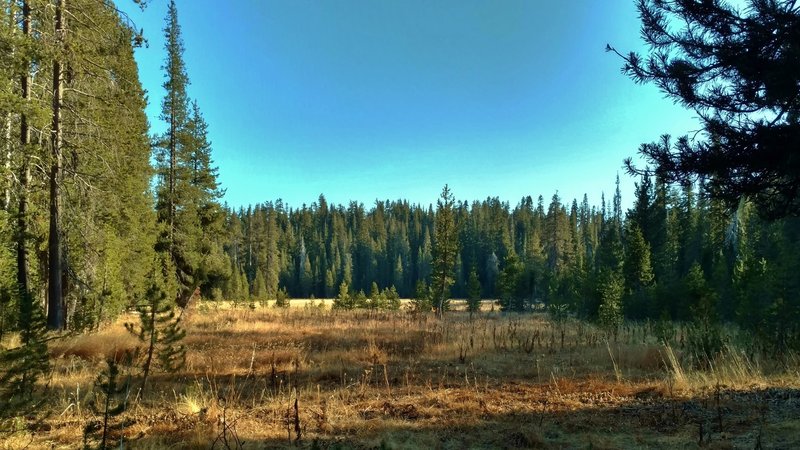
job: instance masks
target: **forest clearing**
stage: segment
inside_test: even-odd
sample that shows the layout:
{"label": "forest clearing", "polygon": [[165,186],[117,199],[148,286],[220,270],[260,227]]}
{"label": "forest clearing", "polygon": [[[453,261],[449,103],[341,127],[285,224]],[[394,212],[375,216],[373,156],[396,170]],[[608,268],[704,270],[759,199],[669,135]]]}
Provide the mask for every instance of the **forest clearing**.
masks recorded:
{"label": "forest clearing", "polygon": [[625,2],[402,1],[0,0],[0,449],[225,449],[800,448],[800,2],[796,0],[633,0]]}
{"label": "forest clearing", "polygon": [[441,322],[432,315],[409,311],[331,310],[318,302],[293,300],[292,308],[240,307],[210,302],[198,304],[185,317],[186,367],[174,373],[155,372],[140,396],[139,359],[125,361],[140,343],[122,325],[130,315],[96,333],[57,340],[49,346],[53,371],[41,390],[45,404],[41,421],[4,436],[1,448],[81,448],[85,441],[96,447],[102,433],[104,394],[95,381],[99,373],[108,370],[106,360],[117,358],[119,390],[110,403],[126,402],[125,412],[109,418],[109,439],[126,442],[126,448],[410,448],[797,448],[800,443],[800,365],[795,354],[769,359],[738,341],[733,329],[723,350],[711,361],[700,362],[690,354],[691,329],[674,324],[668,346],[658,342],[665,323],[624,324],[616,336],[590,324],[569,319],[557,323],[543,313],[523,314],[492,312],[488,304],[471,319],[465,311],[450,311]]}

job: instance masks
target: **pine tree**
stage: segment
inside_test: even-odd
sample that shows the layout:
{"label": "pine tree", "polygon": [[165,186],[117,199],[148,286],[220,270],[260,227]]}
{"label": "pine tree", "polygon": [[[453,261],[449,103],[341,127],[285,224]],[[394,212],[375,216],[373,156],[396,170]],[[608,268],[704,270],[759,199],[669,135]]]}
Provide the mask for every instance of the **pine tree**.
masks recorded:
{"label": "pine tree", "polygon": [[63,245],[62,241],[63,227],[61,218],[62,210],[62,198],[61,188],[62,184],[63,130],[62,114],[64,83],[64,69],[65,61],[61,60],[66,44],[66,0],[57,0],[55,7],[55,32],[57,47],[52,65],[53,69],[52,85],[53,99],[51,133],[51,154],[48,178],[49,188],[49,223],[48,246],[48,298],[47,321],[48,328],[55,330],[63,329],[66,325],[65,308],[62,285],[63,269]]}
{"label": "pine tree", "polygon": [[424,282],[426,281],[420,279],[417,282],[414,295],[412,299],[412,308],[418,312],[430,312],[433,307],[431,300],[431,294],[429,286]]}
{"label": "pine tree", "polygon": [[155,361],[163,372],[174,372],[182,368],[185,363],[186,349],[181,343],[186,334],[180,324],[180,317],[175,314],[174,304],[169,297],[167,293],[169,289],[166,282],[160,274],[160,269],[154,269],[151,275],[151,284],[144,297],[136,306],[140,320],[138,324],[132,323],[125,323],[125,328],[145,345],[145,358],[142,368],[142,381],[140,390],[144,391]]}
{"label": "pine tree", "polygon": [[278,243],[279,243],[279,232],[278,215],[276,209],[268,204],[266,214],[266,239],[263,263],[264,265],[263,270],[265,274],[265,284],[268,297],[273,297],[277,296],[279,284],[280,258]]}
{"label": "pine tree", "polygon": [[[18,60],[12,66],[19,84],[19,99],[10,103],[19,115],[19,128],[12,130],[12,121],[6,121],[6,168],[15,173],[16,185],[4,190],[4,208],[16,207],[17,284],[33,298],[41,286],[31,284],[45,281],[49,304],[47,311],[50,328],[93,326],[119,312],[144,285],[149,255],[145,255],[152,226],[149,222],[149,155],[144,100],[133,56],[137,35],[121,19],[112,4],[62,0],[50,3],[22,1],[10,3],[9,15],[18,15],[21,30],[15,29],[4,47]],[[28,252],[34,241],[47,241],[47,255],[37,254],[40,265],[30,264]],[[44,217],[49,223],[46,231],[33,224],[32,217]],[[34,90],[31,72],[36,67],[36,85],[44,88]],[[123,272],[119,267],[130,263],[132,270]],[[67,304],[64,300],[66,295],[76,300]],[[10,197],[16,197],[17,205],[11,205]],[[17,129],[19,137],[10,145]],[[73,280],[81,280],[79,290]],[[137,232],[128,234],[128,226]]]}
{"label": "pine tree", "polygon": [[626,291],[625,311],[628,316],[638,319],[644,319],[651,311],[650,298],[651,294],[649,290],[654,281],[654,277],[650,260],[650,248],[637,224],[630,221],[626,235],[628,243],[625,250],[624,267],[624,272]]}
{"label": "pine tree", "polygon": [[372,309],[382,309],[386,308],[386,299],[382,292],[379,288],[376,282],[373,281],[371,287],[369,298],[369,307]]}
{"label": "pine tree", "polygon": [[418,279],[425,280],[429,280],[431,273],[433,261],[432,262],[431,244],[430,237],[426,226],[422,243],[419,249],[417,261],[418,261],[417,274]]}
{"label": "pine tree", "polygon": [[467,302],[467,309],[470,314],[470,318],[475,313],[480,311],[481,301],[481,286],[476,269],[474,267],[470,270],[467,287],[468,291]]}
{"label": "pine tree", "polygon": [[116,439],[112,437],[111,432],[118,436],[126,424],[122,421],[115,424],[111,423],[114,418],[118,417],[127,410],[129,397],[130,377],[123,384],[119,384],[119,367],[113,358],[106,359],[107,369],[99,374],[94,384],[96,400],[99,394],[101,403],[99,404],[94,400],[90,401],[89,406],[94,414],[102,417],[101,421],[92,420],[84,428],[84,448],[89,449],[89,437],[100,433],[98,448],[103,450],[115,447],[122,447],[124,439],[120,438]]}
{"label": "pine tree", "polygon": [[600,302],[598,314],[599,321],[601,325],[609,330],[616,336],[619,327],[623,322],[622,299],[624,288],[624,281],[619,272],[606,268],[602,268],[599,274],[597,285],[597,291]]}
{"label": "pine tree", "polygon": [[335,268],[332,267],[325,271],[325,284],[324,289],[325,293],[324,298],[331,298],[333,295],[335,283]]}
{"label": "pine tree", "polygon": [[404,277],[403,262],[401,255],[397,255],[396,261],[394,267],[392,276],[393,282],[393,286],[400,290],[400,291],[404,291],[405,281]]}
{"label": "pine tree", "polygon": [[[656,173],[671,182],[685,183],[700,177],[706,177],[712,195],[724,201],[734,209],[742,197],[752,197],[762,215],[775,218],[797,215],[800,210],[800,175],[797,170],[795,144],[800,141],[800,86],[797,82],[800,66],[797,62],[797,24],[800,19],[800,9],[795,1],[773,1],[751,0],[744,2],[698,1],[665,2],[660,0],[638,0],[637,5],[642,23],[642,36],[649,49],[646,55],[617,53],[624,61],[623,72],[639,83],[653,83],[669,98],[692,110],[701,118],[704,134],[701,139],[684,136],[674,142],[666,135],[658,142],[642,145],[639,152],[655,167]],[[628,159],[626,163],[632,172],[641,173]]]}
{"label": "pine tree", "polygon": [[442,318],[450,296],[450,288],[454,282],[454,268],[459,248],[458,237],[458,231],[456,227],[453,208],[455,202],[448,185],[444,186],[440,198],[437,202],[437,209],[435,219],[433,254],[433,270],[431,284],[432,299],[434,303],[438,317]]}
{"label": "pine tree", "polygon": [[0,419],[5,419],[19,415],[29,415],[36,412],[39,406],[34,397],[34,392],[37,382],[49,372],[50,368],[47,346],[46,325],[44,314],[39,305],[23,295],[20,301],[18,324],[20,332],[20,346],[0,352],[0,359],[3,369],[0,381]]}
{"label": "pine tree", "polygon": [[396,311],[400,309],[401,305],[400,295],[399,294],[393,285],[384,290],[382,295],[386,300],[386,307],[390,310]]}
{"label": "pine tree", "polygon": [[487,295],[491,295],[495,293],[495,289],[498,277],[500,273],[499,264],[499,260],[495,252],[492,252],[487,258],[486,263],[486,267],[485,271],[486,275],[486,285],[485,290]]}
{"label": "pine tree", "polygon": [[301,237],[299,254],[298,255],[298,264],[299,280],[300,296],[303,298],[307,298],[311,294],[313,277],[311,266],[310,259],[306,251],[305,242]]}
{"label": "pine tree", "polygon": [[220,243],[216,242],[217,230],[222,224],[222,211],[218,201],[222,194],[216,181],[217,169],[213,166],[210,145],[207,139],[207,126],[195,101],[191,105],[186,91],[189,81],[183,57],[184,49],[176,4],[173,0],[169,4],[166,25],[164,29],[167,55],[164,66],[166,80],[163,85],[167,93],[162,102],[162,110],[160,118],[168,124],[167,131],[154,142],[159,176],[157,211],[164,230],[157,249],[168,254],[179,286],[174,296],[180,305],[184,305],[197,288],[211,281],[219,284],[229,275],[221,257],[222,251]]}
{"label": "pine tree", "polygon": [[262,271],[258,270],[253,281],[252,285],[251,298],[256,301],[264,303],[268,300],[268,296],[265,283],[264,277]]}
{"label": "pine tree", "polygon": [[227,300],[231,300],[234,304],[238,304],[242,299],[242,294],[240,290],[241,287],[240,272],[236,266],[232,262],[231,272],[230,270],[231,276],[225,281],[223,292],[223,297]]}
{"label": "pine tree", "polygon": [[349,292],[349,288],[347,282],[342,282],[339,287],[339,292],[337,296],[333,302],[333,309],[351,309],[354,307],[352,298]]}
{"label": "pine tree", "polygon": [[500,303],[502,310],[507,311],[522,312],[525,308],[525,304],[523,296],[519,293],[520,281],[523,271],[523,267],[517,256],[512,254],[507,257],[503,268],[499,276],[497,283],[498,290],[500,294]]}

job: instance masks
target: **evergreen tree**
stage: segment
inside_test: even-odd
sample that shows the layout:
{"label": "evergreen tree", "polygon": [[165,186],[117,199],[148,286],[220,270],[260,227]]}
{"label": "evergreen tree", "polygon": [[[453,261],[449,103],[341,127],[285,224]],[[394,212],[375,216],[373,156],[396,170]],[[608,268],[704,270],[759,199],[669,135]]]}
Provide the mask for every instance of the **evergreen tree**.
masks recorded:
{"label": "evergreen tree", "polygon": [[418,312],[430,312],[433,307],[432,305],[430,287],[424,282],[426,281],[420,279],[417,282],[414,295],[412,299],[412,308]]}
{"label": "evergreen tree", "polygon": [[310,259],[307,254],[304,240],[301,238],[300,248],[298,258],[298,269],[299,277],[300,297],[306,298],[311,294],[313,277],[311,268]]}
{"label": "evergreen tree", "polygon": [[182,368],[185,363],[186,349],[180,342],[186,335],[180,324],[180,317],[175,315],[174,304],[167,294],[169,288],[166,282],[160,274],[158,269],[154,269],[151,275],[151,284],[144,297],[136,306],[139,318],[139,323],[126,323],[125,328],[145,345],[145,358],[142,368],[142,381],[140,390],[144,391],[154,363],[157,362],[160,369],[165,372],[174,372]]}
{"label": "evergreen tree", "polygon": [[459,244],[457,239],[458,235],[454,217],[454,197],[446,184],[437,203],[434,232],[433,261],[433,270],[431,282],[431,288],[432,298],[439,318],[442,318],[450,296],[450,288],[454,281],[454,268]]}
{"label": "evergreen tree", "polygon": [[429,280],[432,270],[433,263],[430,236],[427,231],[427,227],[426,226],[424,233],[422,244],[418,251],[418,270],[417,268],[418,279]]}
{"label": "evergreen tree", "polygon": [[19,415],[29,415],[36,412],[38,405],[33,394],[38,381],[48,373],[50,368],[46,334],[46,324],[44,314],[39,305],[25,298],[21,298],[20,305],[18,329],[20,330],[20,346],[0,352],[0,359],[3,369],[0,381],[0,419],[5,419]]}
{"label": "evergreen tree", "polygon": [[[702,139],[683,137],[674,142],[666,135],[661,141],[642,145],[640,151],[656,168],[656,173],[671,182],[685,183],[698,176],[707,178],[712,195],[725,201],[733,209],[742,197],[752,197],[765,217],[795,216],[800,212],[800,176],[795,165],[795,143],[800,141],[800,93],[796,30],[800,19],[800,9],[795,1],[772,1],[750,0],[742,3],[714,1],[665,2],[658,0],[638,0],[637,5],[642,23],[642,36],[650,50],[645,56],[634,53],[622,57],[624,61],[623,71],[637,83],[653,83],[671,99],[695,111],[702,121],[704,135]],[[628,159],[627,164],[631,172],[640,173]]]}
{"label": "evergreen tree", "polygon": [[646,318],[651,309],[649,289],[652,285],[654,280],[650,259],[650,248],[637,224],[631,221],[626,234],[628,243],[625,250],[624,269],[626,292],[626,299],[624,310],[629,317],[639,319]]}
{"label": "evergreen tree", "polygon": [[616,335],[618,328],[622,323],[623,318],[622,303],[621,305],[624,286],[624,281],[618,272],[609,269],[603,268],[599,274],[597,286],[597,292],[600,302],[598,316],[600,324]]}
{"label": "evergreen tree", "polygon": [[476,269],[474,267],[470,270],[468,284],[467,309],[470,313],[470,318],[475,313],[480,311],[481,301],[481,286]]}
{"label": "evergreen tree", "polygon": [[404,276],[403,263],[401,255],[398,255],[395,263],[392,276],[393,282],[392,286],[396,287],[402,291],[405,284],[404,280]]}
{"label": "evergreen tree", "polygon": [[221,246],[216,242],[214,228],[221,223],[221,208],[217,200],[222,194],[216,182],[217,170],[212,165],[210,145],[207,139],[207,126],[195,102],[190,105],[187,90],[189,80],[183,58],[184,49],[175,1],[171,0],[164,30],[167,54],[164,66],[166,80],[163,85],[166,95],[162,102],[162,112],[160,118],[168,124],[167,131],[154,142],[159,178],[157,193],[158,218],[164,229],[157,249],[168,254],[178,282],[178,288],[174,296],[180,305],[185,305],[191,295],[211,278],[217,278],[219,282],[227,276],[226,268],[221,263]]}
{"label": "evergreen tree", "polygon": [[52,103],[52,116],[50,145],[51,154],[48,178],[49,190],[48,270],[48,292],[47,325],[49,329],[56,330],[65,328],[66,322],[62,284],[63,270],[63,226],[61,216],[62,212],[63,142],[63,115],[62,111],[64,104],[64,68],[66,61],[62,60],[66,46],[66,21],[65,0],[57,0],[55,7],[55,31],[56,47],[52,63],[53,70],[52,87],[53,96]]}
{"label": "evergreen tree", "polygon": [[[94,384],[95,392],[95,400],[90,401],[89,406],[94,414],[101,417],[101,421],[90,421],[84,428],[84,448],[89,449],[89,437],[100,432],[98,448],[103,450],[123,445],[124,439],[120,438],[115,439],[111,436],[119,436],[121,431],[126,425],[124,421],[113,424],[112,420],[126,411],[128,404],[130,377],[121,385],[119,381],[119,368],[117,362],[112,358],[106,359],[107,369],[99,374]],[[100,402],[94,401],[99,397]]]}
{"label": "evergreen tree", "polygon": [[499,260],[495,252],[492,252],[487,258],[485,271],[486,277],[486,282],[487,288],[485,289],[486,293],[490,295],[495,293],[494,289],[496,285],[500,272],[499,265]]}
{"label": "evergreen tree", "polygon": [[176,294],[176,299],[181,299],[189,295],[192,269],[190,255],[187,249],[186,236],[180,235],[176,218],[180,202],[178,195],[180,190],[179,179],[187,177],[181,176],[179,162],[186,136],[185,130],[188,119],[188,112],[189,99],[186,91],[189,81],[183,58],[184,49],[175,1],[170,0],[164,33],[166,41],[165,46],[167,54],[163,68],[165,72],[165,81],[163,86],[167,93],[162,102],[160,119],[169,124],[166,133],[155,141],[155,149],[159,180],[157,192],[157,208],[159,222],[163,224],[164,233],[159,240],[159,250],[166,252],[178,272],[177,276],[181,288]]}
{"label": "evergreen tree", "polygon": [[524,298],[520,294],[519,290],[520,282],[520,278],[522,275],[522,265],[516,256],[512,254],[506,260],[497,282],[497,287],[500,294],[500,302],[501,308],[505,311],[509,311],[522,312],[525,308]]}
{"label": "evergreen tree", "polygon": [[386,309],[386,299],[383,293],[379,288],[376,282],[372,282],[369,298],[369,307],[373,309]]}
{"label": "evergreen tree", "polygon": [[400,297],[397,291],[394,286],[390,286],[390,287],[384,290],[382,294],[386,300],[386,308],[396,311],[400,309],[401,303]]}
{"label": "evergreen tree", "polygon": [[262,271],[258,270],[252,284],[251,298],[256,301],[263,303],[267,302],[268,298],[264,277]]}
{"label": "evergreen tree", "polygon": [[337,296],[333,302],[333,309],[353,309],[354,306],[352,297],[351,297],[348,284],[346,282],[342,282],[339,287],[339,292]]}

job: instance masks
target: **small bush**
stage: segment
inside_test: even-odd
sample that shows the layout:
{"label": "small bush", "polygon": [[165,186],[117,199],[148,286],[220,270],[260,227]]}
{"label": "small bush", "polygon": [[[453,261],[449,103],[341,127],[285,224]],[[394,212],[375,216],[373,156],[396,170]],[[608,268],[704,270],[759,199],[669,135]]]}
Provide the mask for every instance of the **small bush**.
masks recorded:
{"label": "small bush", "polygon": [[284,287],[282,287],[277,291],[276,295],[275,308],[289,308],[289,297],[288,293]]}

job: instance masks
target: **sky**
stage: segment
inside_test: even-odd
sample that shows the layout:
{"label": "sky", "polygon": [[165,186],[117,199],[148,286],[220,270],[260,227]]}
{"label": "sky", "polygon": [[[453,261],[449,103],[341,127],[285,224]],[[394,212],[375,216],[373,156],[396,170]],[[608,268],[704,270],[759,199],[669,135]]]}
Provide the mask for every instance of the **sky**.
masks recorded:
{"label": "sky", "polygon": [[[695,114],[676,105],[651,85],[638,85],[622,74],[620,57],[604,51],[607,42],[624,52],[643,50],[634,0],[603,2],[584,0],[565,2],[522,0],[489,1],[463,0],[316,0],[177,0],[191,98],[197,101],[205,117],[226,202],[234,208],[281,198],[292,208],[315,202],[322,193],[330,204],[404,199],[425,205],[434,203],[447,182],[458,200],[479,200],[496,196],[514,206],[522,197],[543,195],[547,203],[556,191],[566,203],[587,193],[591,204],[599,204],[601,191],[610,199],[619,173],[624,205],[631,205],[634,181],[622,168],[624,157],[635,156],[640,145],[664,134],[682,135],[700,128]],[[128,0],[120,2],[138,28],[142,28],[149,45],[135,51],[141,79],[150,99],[147,111],[154,134],[166,128],[158,118],[163,95],[164,25],[168,0],[151,0],[143,13]]]}

